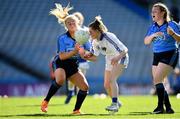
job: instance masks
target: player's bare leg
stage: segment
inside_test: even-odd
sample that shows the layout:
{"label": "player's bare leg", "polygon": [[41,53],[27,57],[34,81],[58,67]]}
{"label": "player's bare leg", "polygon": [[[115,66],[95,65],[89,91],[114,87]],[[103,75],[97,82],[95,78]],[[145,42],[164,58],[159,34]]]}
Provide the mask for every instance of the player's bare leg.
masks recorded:
{"label": "player's bare leg", "polygon": [[118,112],[119,108],[121,105],[118,104],[119,86],[118,88],[117,79],[122,73],[124,68],[124,65],[119,64],[115,66],[114,66],[110,74],[111,74],[110,83],[111,90],[112,94],[112,104],[105,109],[108,111]]}

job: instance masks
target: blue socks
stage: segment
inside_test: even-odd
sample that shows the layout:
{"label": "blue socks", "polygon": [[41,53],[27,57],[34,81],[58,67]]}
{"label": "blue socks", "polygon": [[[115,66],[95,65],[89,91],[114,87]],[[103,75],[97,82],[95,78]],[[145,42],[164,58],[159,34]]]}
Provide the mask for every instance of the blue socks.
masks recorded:
{"label": "blue socks", "polygon": [[118,101],[117,97],[113,97],[112,100],[113,103],[117,103]]}

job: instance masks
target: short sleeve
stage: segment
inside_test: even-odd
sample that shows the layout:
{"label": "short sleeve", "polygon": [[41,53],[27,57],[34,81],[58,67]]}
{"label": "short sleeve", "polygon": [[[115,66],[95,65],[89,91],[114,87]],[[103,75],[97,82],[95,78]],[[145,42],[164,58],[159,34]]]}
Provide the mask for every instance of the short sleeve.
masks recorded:
{"label": "short sleeve", "polygon": [[153,26],[150,26],[147,31],[146,35],[144,36],[149,36],[154,33],[153,30]]}
{"label": "short sleeve", "polygon": [[58,37],[57,43],[58,53],[61,52],[65,52],[65,47],[64,38],[60,36],[61,37]]}
{"label": "short sleeve", "polygon": [[169,23],[169,27],[171,27],[176,33],[180,35],[180,29],[177,23],[173,21],[170,21]]}

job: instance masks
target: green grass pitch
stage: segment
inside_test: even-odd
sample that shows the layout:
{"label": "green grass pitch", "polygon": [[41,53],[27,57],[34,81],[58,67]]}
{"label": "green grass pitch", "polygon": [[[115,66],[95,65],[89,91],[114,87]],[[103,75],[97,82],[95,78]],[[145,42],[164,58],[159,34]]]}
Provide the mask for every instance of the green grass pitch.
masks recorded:
{"label": "green grass pitch", "polygon": [[70,103],[71,104],[66,105],[64,104],[65,96],[56,96],[51,99],[47,113],[42,113],[40,110],[40,104],[43,98],[44,97],[18,97],[0,98],[0,119],[19,119],[23,118],[30,119],[80,119],[133,119],[131,118],[140,119],[180,119],[180,99],[178,99],[174,96],[171,96],[170,98],[172,105],[172,106],[176,113],[174,114],[151,114],[151,113],[156,106],[157,101],[156,96],[151,96],[145,95],[147,96],[120,96],[119,98],[123,103],[123,105],[118,112],[113,115],[110,115],[104,108],[110,104],[111,102],[110,98],[100,99],[101,98],[96,99],[91,96],[87,96],[87,97],[83,105],[81,110],[85,113],[84,115],[76,116],[69,114],[72,112],[76,98],[74,96],[72,99]]}

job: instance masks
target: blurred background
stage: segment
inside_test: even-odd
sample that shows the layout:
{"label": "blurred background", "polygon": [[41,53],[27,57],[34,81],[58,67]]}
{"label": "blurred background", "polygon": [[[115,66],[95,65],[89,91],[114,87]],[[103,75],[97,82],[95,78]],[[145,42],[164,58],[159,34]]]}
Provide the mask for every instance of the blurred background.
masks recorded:
{"label": "blurred background", "polygon": [[[89,23],[93,21],[95,16],[100,15],[102,18],[109,31],[115,33],[123,43],[127,46],[129,50],[130,61],[128,67],[118,81],[120,88],[120,93],[128,95],[133,94],[149,94],[152,84],[151,70],[152,56],[151,46],[145,46],[143,42],[144,37],[148,28],[152,22],[150,14],[152,4],[159,1],[155,0],[0,0],[0,95],[17,96],[39,96],[46,95],[48,89],[51,82],[49,70],[49,62],[56,52],[56,44],[57,36],[65,32],[65,29],[59,24],[54,16],[50,16],[49,13],[50,9],[54,8],[56,3],[60,3],[65,7],[69,2],[74,8],[71,12],[81,11],[85,18],[85,24],[87,27]],[[98,62],[90,62],[90,68],[87,72],[87,77],[90,87],[89,94],[100,93],[104,93],[105,91],[103,87],[104,61],[103,56],[99,56]],[[165,3],[173,13],[174,17],[179,18],[180,0],[161,0],[161,2]],[[63,88],[59,90],[58,95],[65,94],[66,90],[64,85]]]}

